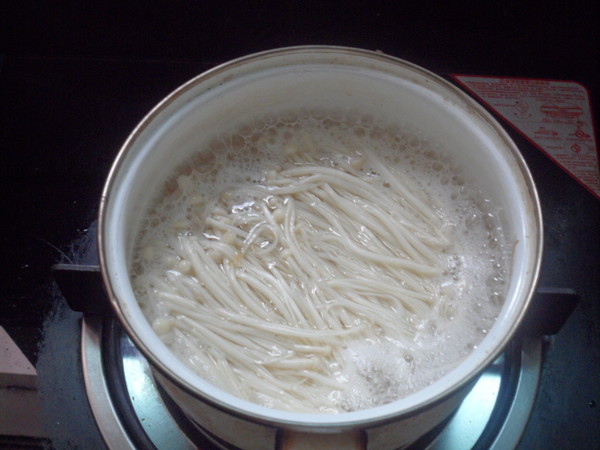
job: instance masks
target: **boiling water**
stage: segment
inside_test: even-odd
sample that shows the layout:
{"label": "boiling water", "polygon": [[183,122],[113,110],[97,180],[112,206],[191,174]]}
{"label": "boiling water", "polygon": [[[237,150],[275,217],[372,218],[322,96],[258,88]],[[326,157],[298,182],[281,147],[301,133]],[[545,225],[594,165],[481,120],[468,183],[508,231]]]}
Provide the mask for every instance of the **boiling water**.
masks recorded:
{"label": "boiling water", "polygon": [[[475,348],[493,324],[503,302],[508,260],[507,246],[493,206],[467,175],[455,166],[439,144],[425,141],[417,131],[359,116],[330,112],[303,112],[262,119],[227,133],[206,144],[168,180],[143,224],[132,268],[136,295],[150,323],[175,354],[207,380],[236,395],[273,408],[310,412],[341,412],[362,409],[390,402],[427,386],[452,369]],[[313,274],[312,278],[296,278],[287,271],[290,249],[270,232],[253,231],[251,224],[271,221],[269,226],[283,226],[289,218],[282,212],[296,194],[279,190],[282,177],[305,165],[339,171],[361,179],[398,207],[398,211],[382,211],[402,229],[414,236],[424,235],[423,243],[439,235],[434,261],[443,269],[435,275],[416,276],[406,268],[392,272],[385,264],[356,262],[342,264],[340,258],[347,258],[344,248],[300,272]],[[320,286],[334,285],[340,276],[347,283],[370,276],[394,283],[398,290],[414,291],[423,299],[396,303],[381,294],[375,294],[377,279],[351,297],[359,309],[335,320],[340,335],[322,344],[303,336],[290,344],[271,324],[318,333],[335,329],[326,315],[345,300],[320,292]],[[213,297],[234,295],[231,278],[213,279],[217,287],[203,279],[202,267],[227,267],[230,273],[244,270],[240,259],[261,257],[268,282],[263,283],[274,293],[251,293],[261,303],[250,308],[243,303],[225,306]],[[413,259],[375,236],[368,224],[357,223],[353,235],[355,253],[378,247],[387,258]],[[248,340],[233,341],[262,310],[270,333],[261,356]],[[300,241],[315,238],[311,252],[322,242],[330,243],[346,233],[336,229],[316,230],[308,219],[304,222],[299,209],[296,220]],[[412,211],[412,218],[404,218],[402,210],[412,209],[409,201],[394,197],[390,173],[401,181],[415,201],[427,205],[434,217],[430,220]],[[278,301],[303,303],[305,296],[320,303],[313,309],[323,316],[310,323],[290,305],[278,305]],[[370,319],[360,306],[374,299],[390,321]],[[356,209],[356,223],[370,207],[369,202],[344,193]],[[209,263],[194,261],[186,247],[189,242],[198,242],[198,251],[208,254]],[[186,304],[192,311],[199,303],[217,310],[211,323],[203,323],[203,310],[187,313]],[[259,376],[254,385],[244,387],[244,376]],[[223,345],[213,345],[209,337],[218,335]],[[222,349],[234,345],[231,355]],[[270,379],[271,388],[259,388]],[[316,237],[331,233],[323,242]],[[273,286],[274,276],[282,286]],[[372,328],[354,333],[354,329]]]}

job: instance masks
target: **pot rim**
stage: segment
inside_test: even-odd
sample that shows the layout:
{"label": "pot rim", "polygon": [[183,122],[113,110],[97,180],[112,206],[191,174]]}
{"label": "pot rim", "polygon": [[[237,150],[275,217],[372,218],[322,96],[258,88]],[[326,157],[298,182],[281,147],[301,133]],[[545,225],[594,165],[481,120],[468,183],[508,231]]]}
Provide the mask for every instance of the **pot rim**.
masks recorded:
{"label": "pot rim", "polygon": [[[302,427],[336,427],[340,430],[386,423],[407,415],[411,415],[437,404],[464,387],[486,367],[496,359],[512,338],[522,320],[538,282],[543,250],[543,227],[540,201],[530,172],[521,153],[506,131],[490,113],[463,91],[441,77],[417,65],[383,53],[351,47],[311,45],[278,48],[248,55],[223,63],[196,76],[173,91],[158,103],[138,124],[124,142],[111,168],[101,195],[99,211],[98,242],[100,266],[105,287],[113,310],[128,335],[146,358],[151,361],[151,365],[179,388],[208,404],[241,418],[273,426]],[[109,270],[110,257],[107,253],[107,212],[115,181],[134,143],[159,115],[179,98],[198,85],[226,72],[254,62],[288,55],[323,55],[359,57],[400,66],[418,73],[448,91],[466,105],[470,113],[492,128],[517,165],[517,170],[527,186],[527,192],[522,194],[529,196],[537,235],[531,245],[535,247],[529,285],[523,295],[524,299],[512,325],[481,362],[470,370],[460,381],[452,384],[436,394],[407,408],[392,407],[399,401],[361,411],[335,414],[316,414],[294,413],[267,408],[242,400],[241,405],[248,403],[248,409],[231,405],[226,397],[237,398],[229,394],[216,398],[183,379],[167,367],[139,335],[127,319],[117,293],[114,288]],[[364,411],[378,412],[364,415]]]}

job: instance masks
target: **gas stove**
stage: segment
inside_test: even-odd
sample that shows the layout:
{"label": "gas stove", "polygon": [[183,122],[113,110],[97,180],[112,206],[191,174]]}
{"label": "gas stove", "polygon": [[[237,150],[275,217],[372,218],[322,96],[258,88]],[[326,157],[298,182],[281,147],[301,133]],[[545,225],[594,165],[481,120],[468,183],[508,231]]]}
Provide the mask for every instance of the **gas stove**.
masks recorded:
{"label": "gas stove", "polygon": [[[73,386],[87,399],[91,416],[104,443],[110,448],[230,449],[235,448],[213,435],[200,424],[192,422],[165,393],[155,381],[149,364],[107,309],[96,266],[89,264],[90,257],[84,253],[81,259],[88,264],[59,264],[54,267],[55,276],[68,299],[70,309],[62,302],[63,313],[56,315],[56,321],[47,323],[48,330],[63,329],[66,320],[71,322],[70,328],[81,332],[79,352],[81,369]],[[524,433],[538,393],[545,354],[551,344],[550,335],[557,333],[579,300],[578,294],[569,289],[540,289],[536,294],[533,305],[520,330],[499,358],[482,373],[463,402],[452,416],[413,444],[410,448],[436,450],[469,448],[482,449],[497,449],[516,448]],[[87,244],[79,247],[91,251],[93,263],[95,246]],[[64,391],[64,373],[57,382]],[[84,311],[83,317],[78,315],[71,310]],[[548,317],[548,309],[553,309],[556,313]]]}

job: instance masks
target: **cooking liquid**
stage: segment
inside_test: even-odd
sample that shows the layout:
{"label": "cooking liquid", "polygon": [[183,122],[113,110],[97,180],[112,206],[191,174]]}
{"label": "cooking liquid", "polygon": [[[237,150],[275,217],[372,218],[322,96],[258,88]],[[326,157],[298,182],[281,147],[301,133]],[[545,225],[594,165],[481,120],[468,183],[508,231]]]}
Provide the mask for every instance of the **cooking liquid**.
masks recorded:
{"label": "cooking liquid", "polygon": [[[182,254],[177,236],[198,237],[205,241],[232,243],[241,253],[268,249],[273,243],[264,235],[245,248],[235,235],[210,225],[210,220],[224,220],[226,224],[242,223],[242,214],[260,214],[261,205],[267,204],[278,224],[276,207],[285,202],[285,195],[257,197],[252,187],[269,184],[281,171],[302,166],[302,153],[310,154],[310,164],[359,174],[385,196],[390,192],[390,182],[377,167],[369,166],[369,155],[374,155],[393,173],[405,180],[413,195],[433,209],[439,233],[449,241],[438,253],[444,271],[439,275],[422,282],[432,299],[428,308],[390,308],[390,314],[398,314],[398,326],[404,330],[398,337],[378,330],[365,336],[348,334],[332,352],[342,356],[342,364],[317,352],[292,353],[280,348],[272,348],[257,365],[262,371],[268,358],[287,359],[291,367],[298,361],[298,371],[303,371],[302,358],[318,361],[323,367],[322,374],[335,380],[331,388],[323,390],[314,379],[307,379],[297,390],[317,389],[324,394],[320,406],[309,405],[300,411],[331,413],[359,410],[387,403],[419,390],[435,381],[455,367],[474,349],[492,326],[502,304],[506,283],[508,249],[494,209],[484,194],[444,155],[443,148],[421,138],[418,132],[365,117],[331,112],[302,112],[263,119],[234,130],[210,142],[180,168],[166,183],[163,191],[149,212],[141,231],[132,267],[136,295],[145,314],[157,333],[179,358],[209,382],[248,400],[278,409],[299,410],[298,405],[284,402],[274,393],[251,389],[236,391],[219,370],[212,369],[199,354],[212,344],[180,327],[186,312],[171,307],[158,293],[157,278],[166,284],[181,276],[197,277],[192,264]],[[356,242],[365,249],[372,247],[369,230],[357,227]],[[216,265],[222,264],[229,256],[212,248],[204,247]],[[360,317],[345,325],[348,329],[366,323]],[[300,293],[305,289],[317,289],[313,286],[296,286]],[[406,283],[398,278],[398,288],[406,288]],[[275,272],[279,261],[268,266]],[[347,278],[363,276],[346,272]],[[296,285],[295,280],[288,280],[288,287]],[[357,207],[369,207],[355,200]],[[268,310],[274,305],[261,305]]]}

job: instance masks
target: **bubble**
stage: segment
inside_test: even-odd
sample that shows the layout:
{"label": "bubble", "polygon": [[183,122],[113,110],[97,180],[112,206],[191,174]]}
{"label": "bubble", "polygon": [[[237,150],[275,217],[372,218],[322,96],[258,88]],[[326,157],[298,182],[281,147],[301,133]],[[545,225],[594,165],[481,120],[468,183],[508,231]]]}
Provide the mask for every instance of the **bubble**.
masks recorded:
{"label": "bubble", "polygon": [[490,296],[490,300],[493,305],[498,306],[498,307],[502,305],[504,301],[504,297],[501,293],[497,292],[495,292]]}
{"label": "bubble", "polygon": [[366,132],[364,128],[360,127],[355,127],[353,131],[354,131],[355,136],[360,137],[364,137],[366,134]]}
{"label": "bubble", "polygon": [[480,219],[480,216],[475,212],[470,212],[472,213],[465,214],[465,226],[468,228],[472,228],[470,227],[476,226]]}
{"label": "bubble", "polygon": [[486,228],[488,230],[492,230],[494,229],[496,224],[495,221],[493,214],[489,213],[488,213],[483,216],[483,220]]}

